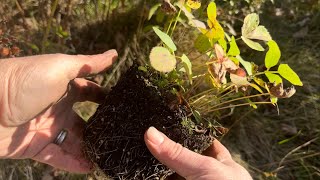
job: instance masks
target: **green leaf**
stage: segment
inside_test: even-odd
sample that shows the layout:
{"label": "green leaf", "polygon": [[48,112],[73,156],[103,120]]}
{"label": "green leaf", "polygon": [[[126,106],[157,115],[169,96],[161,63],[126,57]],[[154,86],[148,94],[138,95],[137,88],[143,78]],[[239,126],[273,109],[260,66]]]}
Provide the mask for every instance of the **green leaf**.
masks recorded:
{"label": "green leaf", "polygon": [[235,39],[233,35],[230,42],[230,48],[227,54],[227,55],[231,56],[235,56],[240,55],[240,51],[238,47]]}
{"label": "green leaf", "polygon": [[148,71],[146,67],[144,66],[140,66],[139,65],[138,70],[145,72],[147,72]]}
{"label": "green leaf", "polygon": [[149,21],[151,18],[155,13],[161,5],[161,3],[157,3],[156,5],[152,6],[152,7],[149,12],[148,19]]}
{"label": "green leaf", "polygon": [[244,36],[241,36],[242,40],[251,48],[258,51],[264,51],[265,49],[257,42],[255,42],[249,39]]}
{"label": "green leaf", "polygon": [[238,61],[240,60],[234,57],[227,57],[234,62],[238,67],[239,65],[240,62]]}
{"label": "green leaf", "polygon": [[243,60],[241,56],[239,55],[235,57],[240,61],[240,62],[246,70],[249,76],[250,74],[250,77],[253,73],[252,72],[252,64],[250,62]]}
{"label": "green leaf", "polygon": [[184,69],[185,68],[188,75],[188,77],[191,84],[192,82],[192,66],[191,62],[188,57],[184,54],[183,54],[181,58],[182,61],[184,65]]}
{"label": "green leaf", "polygon": [[259,23],[259,17],[256,13],[252,13],[252,14],[247,15],[244,20],[244,23],[242,27],[242,36],[246,37],[258,27]]}
{"label": "green leaf", "polygon": [[199,52],[203,53],[210,49],[211,47],[210,40],[209,42],[208,36],[207,38],[204,34],[200,34],[196,40],[194,44],[195,47]]}
{"label": "green leaf", "polygon": [[227,43],[225,39],[226,38],[220,38],[218,41],[219,45],[221,45],[221,46],[224,50],[225,52],[227,49]]}
{"label": "green leaf", "polygon": [[267,53],[266,52],[265,63],[266,68],[270,69],[272,67],[278,64],[279,60],[281,56],[281,52],[276,42],[272,40],[268,42],[269,49]]}
{"label": "green leaf", "polygon": [[153,29],[158,36],[162,41],[162,42],[168,46],[168,48],[170,48],[172,52],[176,51],[177,50],[176,46],[172,40],[170,36],[160,30],[156,27],[153,27]]}
{"label": "green leaf", "polygon": [[265,27],[260,25],[261,26],[259,26],[254,30],[250,33],[245,36],[250,39],[255,39],[259,40],[268,41],[272,40],[272,38],[268,31]]}
{"label": "green leaf", "polygon": [[261,88],[257,85],[253,83],[248,84],[262,94],[263,92]]}
{"label": "green leaf", "polygon": [[278,101],[278,98],[273,96],[272,97],[271,95],[270,100],[273,105],[276,105]]}
{"label": "green leaf", "polygon": [[278,71],[280,75],[294,85],[303,86],[303,84],[300,79],[298,75],[290,68],[288,64],[280,64],[278,68]]}
{"label": "green leaf", "polygon": [[216,4],[214,2],[210,2],[209,6],[208,4],[207,13],[208,19],[212,22],[216,21],[216,15],[217,17],[216,10]]}
{"label": "green leaf", "polygon": [[150,58],[150,62],[152,67],[158,71],[163,72],[169,72],[175,69],[176,65],[176,60],[175,58],[170,52],[167,48],[161,47],[154,47],[151,51],[149,58]]}
{"label": "green leaf", "polygon": [[265,74],[268,79],[270,83],[274,83],[278,84],[282,83],[282,79],[279,75],[268,72],[265,73]]}

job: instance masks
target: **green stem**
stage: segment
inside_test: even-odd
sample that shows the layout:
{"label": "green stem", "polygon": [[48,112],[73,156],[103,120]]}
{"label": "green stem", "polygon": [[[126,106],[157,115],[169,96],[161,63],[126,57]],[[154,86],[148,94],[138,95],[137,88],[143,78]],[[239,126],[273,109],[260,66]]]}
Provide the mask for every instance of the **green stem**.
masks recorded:
{"label": "green stem", "polygon": [[166,32],[166,34],[168,34],[172,25],[173,21],[173,17],[170,21],[170,23]]}
{"label": "green stem", "polygon": [[171,38],[176,27],[178,20],[178,19],[180,16],[182,10],[180,9],[176,18],[175,17],[175,22],[173,28],[171,32],[170,36]]}
{"label": "green stem", "polygon": [[237,107],[250,105],[253,104],[273,104],[270,102],[253,102],[249,103],[246,103],[234,105],[227,106],[223,107],[210,110],[205,113],[208,113],[220,110],[231,108]]}
{"label": "green stem", "polygon": [[47,26],[45,30],[44,36],[43,37],[41,45],[41,53],[44,54],[45,52],[46,47],[46,43],[48,38],[51,27],[52,22],[55,12],[56,11],[59,0],[55,0],[51,8],[51,14],[48,21]]}
{"label": "green stem", "polygon": [[254,76],[264,75],[266,73],[278,73],[278,71],[267,71],[263,72],[260,72],[253,75]]}
{"label": "green stem", "polygon": [[218,107],[222,105],[237,101],[250,98],[262,96],[269,95],[269,93],[262,93],[264,94],[260,94],[248,96],[238,98],[223,102],[212,107],[210,107],[210,109]]}

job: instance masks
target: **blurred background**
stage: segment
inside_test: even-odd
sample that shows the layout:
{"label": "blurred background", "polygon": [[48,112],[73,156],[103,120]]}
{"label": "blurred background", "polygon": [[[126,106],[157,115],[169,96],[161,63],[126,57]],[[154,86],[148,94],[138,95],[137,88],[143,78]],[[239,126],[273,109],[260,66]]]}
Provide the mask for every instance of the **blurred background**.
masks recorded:
{"label": "blurred background", "polygon": [[[264,106],[254,110],[250,108],[236,109],[232,115],[219,121],[230,130],[219,139],[228,147],[237,161],[247,168],[255,179],[315,179],[320,179],[320,33],[320,0],[215,0],[218,6],[218,18],[229,33],[240,34],[243,17],[252,12],[259,13],[261,24],[267,27],[273,37],[278,43],[282,52],[281,61],[289,64],[300,76],[304,84],[303,88],[298,86],[296,95],[289,99],[279,101],[280,115],[275,109],[268,106]],[[0,0],[0,54],[1,58],[24,56],[48,53],[89,54],[99,53],[112,48],[116,48],[120,54],[119,60],[113,69],[104,74],[89,78],[106,87],[112,87],[121,75],[133,61],[146,61],[149,52],[157,40],[150,29],[151,25],[163,23],[164,15],[158,14],[148,21],[148,15],[152,6],[162,1],[152,0],[131,1],[127,0]],[[46,180],[93,179],[88,175],[80,175],[70,174],[30,160],[0,160],[0,180],[12,180],[19,179],[36,180],[41,179]],[[187,49],[194,40],[192,33],[186,28],[178,27],[177,31],[187,35],[177,43],[180,49]],[[259,61],[259,55],[244,52],[246,59],[252,61]],[[87,116],[89,111],[81,110],[82,116]],[[210,0],[203,0],[202,4],[207,4]]]}

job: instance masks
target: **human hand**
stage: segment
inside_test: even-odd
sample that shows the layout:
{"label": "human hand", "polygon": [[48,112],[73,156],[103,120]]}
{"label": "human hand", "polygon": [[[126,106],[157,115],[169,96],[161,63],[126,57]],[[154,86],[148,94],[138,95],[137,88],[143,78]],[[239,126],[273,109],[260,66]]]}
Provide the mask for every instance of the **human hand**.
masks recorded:
{"label": "human hand", "polygon": [[191,151],[183,147],[179,144],[171,140],[166,136],[162,133],[155,129],[156,128],[151,127],[146,131],[145,136],[145,141],[148,148],[153,155],[161,162],[173,170],[178,174],[188,180],[250,180],[252,179],[248,171],[241,166],[233,160],[229,152],[218,140],[214,140],[213,145],[208,148],[205,152],[205,155],[201,155]]}
{"label": "human hand", "polygon": [[[0,60],[0,145],[0,158],[15,158],[19,159],[30,158],[70,172],[83,173],[90,171],[91,166],[83,157],[81,150],[81,145],[82,131],[84,122],[77,115],[72,109],[73,103],[87,100],[92,101],[103,99],[104,93],[98,85],[82,78],[90,74],[98,73],[109,67],[117,57],[117,53],[114,49],[101,54],[89,56],[81,55],[73,55],[55,54],[25,57]],[[66,129],[68,134],[64,142],[59,146],[53,143],[58,134],[62,129]]]}

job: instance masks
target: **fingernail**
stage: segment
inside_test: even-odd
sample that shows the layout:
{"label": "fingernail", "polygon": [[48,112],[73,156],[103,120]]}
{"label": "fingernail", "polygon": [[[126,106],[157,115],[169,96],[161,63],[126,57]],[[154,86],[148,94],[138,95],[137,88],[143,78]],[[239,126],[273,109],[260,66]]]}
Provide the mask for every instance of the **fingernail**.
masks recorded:
{"label": "fingernail", "polygon": [[147,140],[148,140],[155,145],[158,146],[163,143],[164,139],[164,138],[163,134],[159,132],[156,128],[152,127],[151,127],[147,130],[146,134]]}
{"label": "fingernail", "polygon": [[103,54],[108,55],[113,55],[118,56],[118,54],[116,50],[114,49],[110,49],[112,50],[109,50],[103,53]]}

